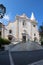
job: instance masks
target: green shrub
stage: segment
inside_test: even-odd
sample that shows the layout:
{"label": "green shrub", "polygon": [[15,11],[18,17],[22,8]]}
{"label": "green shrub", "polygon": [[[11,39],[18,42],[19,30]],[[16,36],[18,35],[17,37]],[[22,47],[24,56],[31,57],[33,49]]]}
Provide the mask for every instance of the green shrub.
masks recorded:
{"label": "green shrub", "polygon": [[6,45],[10,44],[10,41],[7,39],[0,38],[0,48],[3,49],[4,49],[4,45]]}
{"label": "green shrub", "polygon": [[0,45],[6,45],[10,44],[10,41],[7,39],[0,38]]}

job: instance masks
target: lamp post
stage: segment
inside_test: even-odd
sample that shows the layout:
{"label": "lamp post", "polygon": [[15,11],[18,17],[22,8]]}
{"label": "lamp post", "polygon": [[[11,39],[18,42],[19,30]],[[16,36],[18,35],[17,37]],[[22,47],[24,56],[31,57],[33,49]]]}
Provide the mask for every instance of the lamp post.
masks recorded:
{"label": "lamp post", "polygon": [[0,4],[0,18],[1,20],[6,12],[6,7],[2,4]]}

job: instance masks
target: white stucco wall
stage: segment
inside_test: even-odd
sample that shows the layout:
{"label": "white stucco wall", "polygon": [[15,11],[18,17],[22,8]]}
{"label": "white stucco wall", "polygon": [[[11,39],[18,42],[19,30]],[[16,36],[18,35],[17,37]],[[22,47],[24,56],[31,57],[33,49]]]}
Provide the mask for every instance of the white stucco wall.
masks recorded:
{"label": "white stucco wall", "polygon": [[[20,18],[19,16],[18,23],[18,28],[19,26],[18,30],[19,34],[18,32],[19,38],[19,40],[22,40],[22,32],[23,34],[25,29],[26,30],[26,34],[29,34],[26,36],[28,40],[29,37],[31,40],[31,22],[28,20],[24,18]],[[23,26],[23,20],[25,20],[26,24],[27,25]]]}
{"label": "white stucco wall", "polygon": [[[26,40],[31,39],[29,40],[34,41],[34,36],[35,38],[34,33],[35,33],[38,40],[39,40],[39,35],[37,25],[37,23],[35,27],[33,27],[33,24],[35,24],[31,22],[33,21],[27,17],[28,16],[22,15],[24,16],[16,16],[16,20],[14,22],[10,22],[5,28],[6,28],[5,33],[5,38],[8,38],[10,28],[12,31],[12,35],[17,39],[15,40],[20,40],[18,41],[22,40],[22,32],[23,34],[25,29],[26,31],[26,35],[27,33]],[[23,26],[23,20],[25,20],[26,24],[27,25]],[[37,21],[34,21],[34,23],[35,22]]]}
{"label": "white stucco wall", "polygon": [[[36,23],[34,23],[36,24],[32,23],[32,38],[33,42],[35,37],[36,37],[39,42],[39,35],[38,28]],[[33,26],[34,24],[35,26],[36,27]],[[34,35],[35,33],[35,36]]]}
{"label": "white stucco wall", "polygon": [[27,24],[26,27],[28,36],[31,41],[31,23],[29,19],[26,24]]}
{"label": "white stucco wall", "polygon": [[[8,38],[9,33],[10,35],[14,36],[16,39],[16,26],[17,28],[16,23],[18,22],[10,22],[6,27],[5,33],[5,37]],[[9,30],[12,30],[12,33],[11,34],[9,32]]]}

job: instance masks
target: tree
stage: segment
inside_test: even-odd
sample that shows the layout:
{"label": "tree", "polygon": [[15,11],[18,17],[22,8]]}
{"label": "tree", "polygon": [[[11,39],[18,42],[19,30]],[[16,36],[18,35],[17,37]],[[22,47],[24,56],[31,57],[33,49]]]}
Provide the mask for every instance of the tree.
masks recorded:
{"label": "tree", "polygon": [[39,29],[40,41],[43,42],[43,22],[42,24],[39,28]]}

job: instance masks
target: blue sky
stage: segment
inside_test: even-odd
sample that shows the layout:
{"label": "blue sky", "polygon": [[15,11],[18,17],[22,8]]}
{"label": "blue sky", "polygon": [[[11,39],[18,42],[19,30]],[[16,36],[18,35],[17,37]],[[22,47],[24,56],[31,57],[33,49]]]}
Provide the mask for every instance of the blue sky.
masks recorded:
{"label": "blue sky", "polygon": [[[43,23],[43,0],[0,0],[0,4],[3,4],[6,8],[6,15],[9,16],[10,20],[10,21],[14,21],[16,15],[22,15],[24,13],[29,17],[30,17],[32,12],[33,12],[35,17],[38,22],[38,26],[41,25],[42,21]],[[4,19],[1,20],[0,18],[1,22],[2,20],[4,24],[7,24],[8,21]]]}

